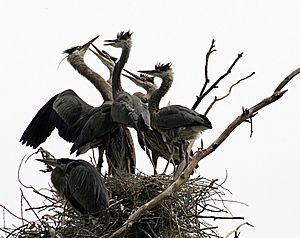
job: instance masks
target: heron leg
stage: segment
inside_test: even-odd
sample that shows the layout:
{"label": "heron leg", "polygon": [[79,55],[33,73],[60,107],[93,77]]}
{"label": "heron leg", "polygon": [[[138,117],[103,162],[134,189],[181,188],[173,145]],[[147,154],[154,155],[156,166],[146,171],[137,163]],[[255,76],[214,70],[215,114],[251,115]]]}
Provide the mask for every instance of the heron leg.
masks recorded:
{"label": "heron leg", "polygon": [[157,169],[156,171],[157,166],[157,162],[158,156],[155,155],[155,157],[153,151],[150,155],[150,151],[148,147],[146,145],[145,148],[146,153],[152,164],[154,169],[154,175],[157,175]]}
{"label": "heron leg", "polygon": [[98,159],[97,168],[101,175],[101,169],[103,165],[103,158],[104,150],[102,148],[98,147]]}
{"label": "heron leg", "polygon": [[189,149],[188,151],[189,143],[186,141],[182,141],[179,145],[179,153],[180,161],[181,161],[179,165],[177,167],[175,171],[174,169],[174,179],[176,180],[187,166],[188,166],[189,162]]}
{"label": "heron leg", "polygon": [[181,144],[182,148],[182,153],[184,153],[187,164],[186,162],[187,166],[188,165],[190,161],[189,157],[190,159],[189,153],[190,155],[189,150],[189,142],[187,141],[185,141]]}
{"label": "heron leg", "polygon": [[[170,156],[166,166],[163,172],[163,174],[166,174],[166,171],[168,167],[170,162],[174,163],[172,164],[175,165],[174,159],[173,158],[175,151],[174,145],[172,141],[170,144],[167,144],[168,149],[170,153]],[[175,169],[174,172],[175,174]],[[171,145],[171,149],[170,147]]]}
{"label": "heron leg", "polygon": [[146,143],[145,139],[145,135],[143,131],[139,132],[141,133],[141,138],[145,146],[145,149],[146,153],[152,164],[154,169],[154,175],[157,175],[157,169],[156,171],[157,165],[157,158],[159,157],[155,156],[156,157],[154,161],[153,150],[151,154],[150,155],[150,151]]}

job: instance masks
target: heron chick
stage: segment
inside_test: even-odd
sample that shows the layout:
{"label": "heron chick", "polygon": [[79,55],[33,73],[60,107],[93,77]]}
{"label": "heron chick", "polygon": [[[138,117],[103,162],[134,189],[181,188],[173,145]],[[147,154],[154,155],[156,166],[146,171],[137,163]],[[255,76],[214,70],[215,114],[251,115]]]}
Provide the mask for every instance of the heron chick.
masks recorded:
{"label": "heron chick", "polygon": [[[180,105],[172,105],[161,108],[158,107],[162,98],[169,90],[173,82],[173,71],[170,63],[166,64],[157,64],[154,70],[147,70],[139,71],[137,72],[148,74],[152,76],[161,78],[162,82],[159,88],[153,92],[149,100],[149,108],[151,123],[151,127],[160,132],[165,142],[170,143],[172,151],[171,157],[169,161],[173,159],[174,149],[174,143],[180,144],[180,149],[182,156],[184,151],[186,155],[185,157],[188,163],[190,151],[193,143],[197,138],[201,132],[207,129],[211,129],[212,125],[209,119],[204,115],[200,114],[195,111]],[[186,142],[191,142],[189,146],[186,146]]]}
{"label": "heron chick", "polygon": [[75,160],[66,158],[56,159],[52,159],[36,159],[39,161],[44,163],[49,166],[54,167],[51,174],[51,181],[59,196],[66,200],[80,215],[90,215],[96,218],[103,219],[103,223],[107,224],[109,217],[109,213],[108,209],[109,205],[109,201],[108,192],[101,176],[97,169],[89,163],[83,160]]}

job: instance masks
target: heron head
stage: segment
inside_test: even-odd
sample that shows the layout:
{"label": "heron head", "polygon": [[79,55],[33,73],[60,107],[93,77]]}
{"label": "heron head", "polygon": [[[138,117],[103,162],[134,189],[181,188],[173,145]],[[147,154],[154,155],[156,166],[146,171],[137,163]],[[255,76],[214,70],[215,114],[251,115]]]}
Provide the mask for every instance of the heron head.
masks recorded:
{"label": "heron head", "polygon": [[[174,73],[173,72],[171,66],[173,65],[170,63],[165,64],[157,63],[154,70],[143,70],[137,71],[143,74],[152,75],[152,76],[157,77],[163,78],[170,74]],[[150,77],[149,77],[147,78],[152,78]]]}
{"label": "heron head", "polygon": [[141,80],[144,81],[154,84],[154,78],[156,77],[150,76],[146,74],[141,73],[140,76]]}
{"label": "heron head", "polygon": [[130,79],[136,79],[143,82],[148,82],[154,84],[154,79],[155,77],[150,76],[146,74],[141,73],[140,76],[137,75],[125,69],[123,69],[125,72],[129,74],[130,75],[122,74],[122,75]]}
{"label": "heron head", "polygon": [[82,46],[78,46],[72,47],[62,52],[69,55],[70,55],[77,52],[77,53],[82,54],[86,54],[84,53],[88,50],[89,46],[100,36],[98,36],[94,37],[94,38],[83,45]]}
{"label": "heron head", "polygon": [[36,160],[44,163],[48,166],[56,168],[60,168],[60,169],[64,170],[65,166],[73,160],[65,158],[59,159],[54,159],[48,158],[46,159],[36,159]]}
{"label": "heron head", "polygon": [[127,45],[131,46],[131,37],[132,33],[130,31],[124,32],[123,31],[117,34],[117,38],[112,40],[105,40],[106,43],[104,45],[108,46],[112,46],[118,48],[122,48]]}
{"label": "heron head", "polygon": [[95,50],[91,49],[88,49],[99,58],[103,64],[107,66],[109,69],[113,70],[113,69],[115,65],[115,63],[117,60],[118,59],[108,54],[106,51],[98,49],[93,43],[92,45]]}

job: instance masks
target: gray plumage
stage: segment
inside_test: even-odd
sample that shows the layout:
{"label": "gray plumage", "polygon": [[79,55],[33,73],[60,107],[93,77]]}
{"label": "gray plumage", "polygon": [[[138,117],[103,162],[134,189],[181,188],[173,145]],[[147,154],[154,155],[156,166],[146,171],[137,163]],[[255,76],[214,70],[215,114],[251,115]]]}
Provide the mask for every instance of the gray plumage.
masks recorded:
{"label": "gray plumage", "polygon": [[76,151],[76,155],[82,154],[88,151],[89,149],[99,147],[103,152],[107,148],[107,144],[112,136],[113,136],[116,130],[118,130],[119,125],[112,120],[110,110],[111,112],[111,102],[109,101],[104,103],[99,107],[94,110],[93,113],[82,128],[80,133],[75,140],[71,149],[71,153]]}
{"label": "gray plumage", "polygon": [[111,81],[116,59],[104,51],[100,51],[97,47],[93,45],[96,51],[90,49],[101,61],[109,70],[110,74],[110,78],[106,81],[98,74],[88,67],[84,61],[84,56],[89,46],[97,37],[82,46],[74,47],[64,52],[68,54],[68,61],[77,71],[91,82],[98,90],[101,94],[104,100],[103,105],[96,110],[82,129],[78,137],[75,141],[71,149],[72,154],[75,150],[77,155],[84,153],[91,148],[99,147],[99,156],[98,165],[100,169],[103,161],[103,155],[105,150],[109,169],[109,174],[115,175],[118,172],[131,174],[135,173],[135,169],[136,157],[132,137],[128,129],[114,122],[111,115],[112,93]]}
{"label": "gray plumage", "polygon": [[83,160],[75,160],[62,158],[64,159],[37,159],[40,161],[50,166],[55,167],[52,171],[51,176],[51,180],[55,189],[56,189],[58,195],[68,201],[73,208],[82,215],[91,215],[95,217],[104,219],[103,223],[106,224],[109,217],[109,210],[108,212],[109,200],[108,193],[103,180],[100,174],[94,166]]}
{"label": "gray plumage", "polygon": [[30,147],[36,148],[46,140],[51,134],[54,129],[57,128],[59,135],[65,140],[69,142],[74,142],[81,130],[89,119],[96,109],[90,105],[86,103],[72,90],[68,89],[54,96],[39,110],[26,129],[21,137],[20,141],[27,146],[32,146]]}
{"label": "gray plumage", "polygon": [[112,88],[113,96],[112,113],[113,120],[121,124],[138,129],[137,126],[139,116],[141,115],[146,124],[150,127],[150,117],[147,105],[141,102],[141,100],[136,96],[130,94],[123,90],[121,83],[120,76],[121,78],[121,72],[125,65],[128,59],[132,44],[131,39],[131,34],[128,30],[128,32],[120,32],[115,40],[106,40],[106,45],[108,45],[119,48],[122,48],[122,53],[114,68],[112,79]]}
{"label": "gray plumage", "polygon": [[172,84],[173,80],[173,72],[170,64],[159,64],[155,66],[155,70],[140,71],[138,72],[144,73],[162,78],[162,82],[160,87],[156,90],[154,92],[150,98],[149,103],[149,108],[151,120],[151,126],[160,132],[166,141],[177,142],[188,140],[196,139],[200,132],[206,129],[211,129],[212,127],[211,123],[207,117],[198,113],[195,111],[183,106],[179,105],[172,105],[161,108],[159,108],[159,104],[161,99],[168,91]]}

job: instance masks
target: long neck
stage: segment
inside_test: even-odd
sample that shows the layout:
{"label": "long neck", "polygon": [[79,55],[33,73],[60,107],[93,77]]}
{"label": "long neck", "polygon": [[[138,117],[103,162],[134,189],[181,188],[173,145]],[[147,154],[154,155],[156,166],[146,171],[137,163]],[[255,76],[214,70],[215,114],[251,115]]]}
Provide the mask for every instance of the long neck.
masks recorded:
{"label": "long neck", "polygon": [[120,93],[124,91],[121,85],[121,81],[120,80],[121,73],[129,57],[130,52],[131,48],[131,43],[130,41],[122,47],[122,52],[120,58],[115,65],[112,77],[112,84],[113,98],[115,99]]}
{"label": "long neck", "polygon": [[105,79],[104,79],[98,74],[88,67],[84,61],[83,57],[79,55],[69,55],[68,60],[73,67],[83,76],[87,78],[98,90],[101,94],[105,102],[106,101],[111,101],[112,99],[112,91],[111,86],[107,83]]}
{"label": "long neck", "polygon": [[108,84],[112,86],[112,79],[114,67],[113,68],[109,68],[109,79],[107,81]]}
{"label": "long neck", "polygon": [[160,86],[157,90],[154,91],[149,100],[149,103],[148,103],[151,120],[156,116],[159,110],[159,105],[161,100],[163,96],[167,93],[171,86],[173,81],[173,74],[172,72],[168,72],[170,73],[168,74],[162,78],[162,82]]}

